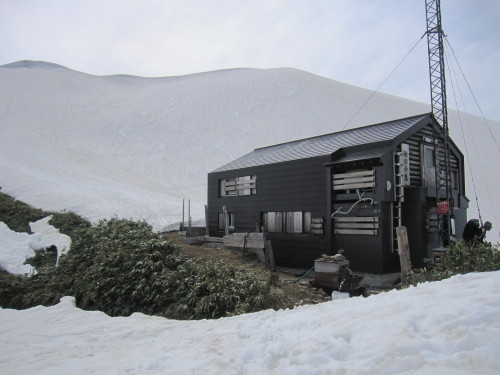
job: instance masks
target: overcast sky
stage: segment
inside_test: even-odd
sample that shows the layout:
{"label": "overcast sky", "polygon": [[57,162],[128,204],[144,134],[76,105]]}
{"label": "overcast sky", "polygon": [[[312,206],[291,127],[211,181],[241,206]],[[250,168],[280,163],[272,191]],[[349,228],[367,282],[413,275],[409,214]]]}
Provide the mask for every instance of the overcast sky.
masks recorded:
{"label": "overcast sky", "polygon": [[[237,67],[267,68],[278,67],[293,67],[346,83],[376,90],[416,43],[417,46],[390,78],[381,86],[380,91],[424,102],[430,102],[426,38],[420,39],[426,29],[425,0],[103,0],[0,0],[0,65],[22,60],[43,60],[95,75],[130,74],[150,77],[179,75]],[[441,0],[443,28],[482,110],[486,117],[500,122],[500,0]],[[465,83],[447,73],[449,106],[455,107],[452,90],[460,91],[466,104],[460,108],[473,113],[479,113]],[[462,77],[460,71],[455,66],[455,75]]]}

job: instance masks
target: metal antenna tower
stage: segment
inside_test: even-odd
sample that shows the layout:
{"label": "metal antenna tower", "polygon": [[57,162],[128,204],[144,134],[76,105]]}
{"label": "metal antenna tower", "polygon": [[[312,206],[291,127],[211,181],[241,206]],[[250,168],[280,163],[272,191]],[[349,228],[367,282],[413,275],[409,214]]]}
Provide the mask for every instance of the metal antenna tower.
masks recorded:
{"label": "metal antenna tower", "polygon": [[443,200],[448,202],[450,209],[449,213],[445,213],[440,221],[440,234],[442,245],[449,245],[451,226],[451,218],[453,203],[451,200],[451,178],[450,161],[448,120],[446,94],[444,55],[443,40],[444,33],[442,29],[441,16],[440,0],[426,0],[427,36],[431,99],[432,112],[437,121],[442,125],[442,135],[444,139],[444,144],[439,143],[439,132],[435,130],[434,139],[435,174],[436,196],[436,205]]}

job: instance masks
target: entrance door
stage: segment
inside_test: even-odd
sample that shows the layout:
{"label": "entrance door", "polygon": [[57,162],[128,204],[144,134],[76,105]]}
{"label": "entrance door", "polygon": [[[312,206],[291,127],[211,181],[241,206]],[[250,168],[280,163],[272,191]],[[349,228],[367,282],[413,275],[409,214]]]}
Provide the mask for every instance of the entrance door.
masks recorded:
{"label": "entrance door", "polygon": [[423,178],[422,185],[425,187],[436,187],[436,164],[435,151],[434,146],[430,145],[422,144],[422,180]]}

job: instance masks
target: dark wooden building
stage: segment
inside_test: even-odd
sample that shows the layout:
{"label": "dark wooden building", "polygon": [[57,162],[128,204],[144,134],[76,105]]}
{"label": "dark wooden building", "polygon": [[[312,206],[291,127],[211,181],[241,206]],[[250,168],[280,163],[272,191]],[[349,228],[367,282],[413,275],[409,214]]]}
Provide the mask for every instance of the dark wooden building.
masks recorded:
{"label": "dark wooden building", "polygon": [[[224,236],[225,220],[233,232],[252,232],[263,226],[271,241],[277,265],[308,269],[323,254],[336,254],[341,248],[350,262],[351,270],[361,273],[381,275],[400,271],[395,229],[402,224],[408,228],[412,266],[420,266],[424,258],[431,256],[433,250],[441,245],[438,227],[441,223],[436,208],[442,181],[439,171],[442,162],[443,136],[442,129],[430,113],[257,149],[223,166],[208,174],[208,225],[211,236]],[[467,200],[465,193],[463,156],[454,143],[450,141],[451,186],[453,210],[451,224],[452,233],[461,233],[466,221]]]}

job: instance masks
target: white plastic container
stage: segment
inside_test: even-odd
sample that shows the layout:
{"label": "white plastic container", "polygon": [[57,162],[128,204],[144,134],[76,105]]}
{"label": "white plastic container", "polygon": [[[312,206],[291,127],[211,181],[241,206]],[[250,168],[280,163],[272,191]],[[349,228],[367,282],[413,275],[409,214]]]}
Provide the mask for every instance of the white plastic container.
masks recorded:
{"label": "white plastic container", "polygon": [[345,292],[333,291],[332,294],[332,300],[336,300],[350,298],[350,294]]}

